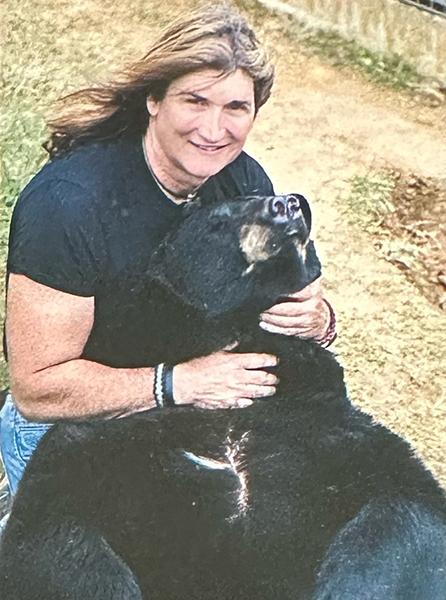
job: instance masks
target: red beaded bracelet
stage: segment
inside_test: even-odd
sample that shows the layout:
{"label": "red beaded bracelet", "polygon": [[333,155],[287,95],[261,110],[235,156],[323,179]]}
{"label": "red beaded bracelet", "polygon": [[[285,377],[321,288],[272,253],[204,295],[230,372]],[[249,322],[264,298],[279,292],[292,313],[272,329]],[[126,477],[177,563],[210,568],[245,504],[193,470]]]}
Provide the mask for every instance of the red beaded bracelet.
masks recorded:
{"label": "red beaded bracelet", "polygon": [[325,348],[329,347],[333,343],[337,337],[336,326],[336,316],[333,308],[329,302],[325,299],[323,299],[329,310],[330,317],[328,326],[326,331],[324,335],[320,340],[316,340],[318,344]]}

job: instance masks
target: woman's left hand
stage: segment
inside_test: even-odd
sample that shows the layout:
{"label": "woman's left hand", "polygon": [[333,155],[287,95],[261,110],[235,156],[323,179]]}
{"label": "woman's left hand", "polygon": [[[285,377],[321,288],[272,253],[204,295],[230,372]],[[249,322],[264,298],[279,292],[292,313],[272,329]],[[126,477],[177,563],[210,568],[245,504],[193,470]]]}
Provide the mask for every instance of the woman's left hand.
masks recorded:
{"label": "woman's left hand", "polygon": [[330,319],[329,309],[322,296],[320,279],[317,279],[302,290],[288,295],[281,301],[262,313],[260,319],[260,327],[272,333],[311,338],[317,341],[323,338],[329,325]]}

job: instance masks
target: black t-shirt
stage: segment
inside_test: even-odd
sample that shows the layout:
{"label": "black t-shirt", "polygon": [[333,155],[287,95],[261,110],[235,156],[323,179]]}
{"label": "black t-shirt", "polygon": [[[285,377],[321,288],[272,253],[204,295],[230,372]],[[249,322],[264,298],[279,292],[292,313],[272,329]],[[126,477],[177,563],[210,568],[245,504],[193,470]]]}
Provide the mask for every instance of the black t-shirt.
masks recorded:
{"label": "black t-shirt", "polygon": [[[11,226],[7,271],[23,275],[52,288],[76,295],[95,298],[94,323],[87,347],[100,349],[112,328],[114,341],[123,347],[130,342],[126,337],[126,332],[138,325],[138,310],[129,310],[127,323],[121,318],[119,323],[112,323],[110,296],[118,283],[122,294],[122,282],[130,282],[142,277],[150,256],[167,232],[181,215],[181,208],[165,196],[154,180],[145,161],[140,137],[88,144],[47,163],[22,192],[14,210]],[[273,186],[261,166],[243,151],[235,160],[201,187],[199,194],[204,201],[250,194],[273,195]],[[104,363],[126,367],[125,363],[117,365],[104,348],[101,356]],[[141,356],[140,364],[146,364]]]}

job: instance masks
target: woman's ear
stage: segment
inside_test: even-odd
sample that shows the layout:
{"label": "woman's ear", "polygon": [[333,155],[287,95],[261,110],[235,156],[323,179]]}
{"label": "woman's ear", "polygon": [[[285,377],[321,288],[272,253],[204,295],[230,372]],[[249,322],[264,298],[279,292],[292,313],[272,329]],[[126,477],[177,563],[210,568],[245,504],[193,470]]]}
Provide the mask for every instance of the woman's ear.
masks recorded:
{"label": "woman's ear", "polygon": [[148,96],[146,100],[146,104],[148,112],[151,118],[157,115],[159,107],[159,102],[154,99],[153,96]]}

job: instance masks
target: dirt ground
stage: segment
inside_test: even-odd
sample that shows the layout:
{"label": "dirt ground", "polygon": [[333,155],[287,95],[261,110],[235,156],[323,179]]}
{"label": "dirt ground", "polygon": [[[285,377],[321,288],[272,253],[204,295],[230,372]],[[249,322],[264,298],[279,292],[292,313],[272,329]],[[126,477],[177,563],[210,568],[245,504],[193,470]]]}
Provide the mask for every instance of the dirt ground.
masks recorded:
{"label": "dirt ground", "polygon": [[[296,44],[280,35],[281,19],[272,19],[265,28],[264,37],[274,46],[277,59],[277,81],[271,101],[262,109],[248,148],[265,166],[279,191],[303,191],[312,202],[315,225],[314,235],[323,261],[327,296],[333,301],[339,314],[339,338],[334,348],[345,368],[351,398],[381,421],[408,438],[433,471],[446,483],[446,391],[446,314],[440,307],[443,290],[442,276],[446,267],[446,249],[444,242],[446,215],[445,189],[446,179],[445,106],[429,107],[429,101],[377,86],[352,71],[332,66],[316,57],[301,53]],[[360,228],[346,211],[346,200],[351,193],[352,179],[382,170],[397,174],[394,195],[396,209],[381,224],[396,240],[410,234],[423,252],[420,263],[426,270],[411,270],[408,265],[383,254],[379,230],[374,236]],[[426,250],[426,239],[436,241]]]}

